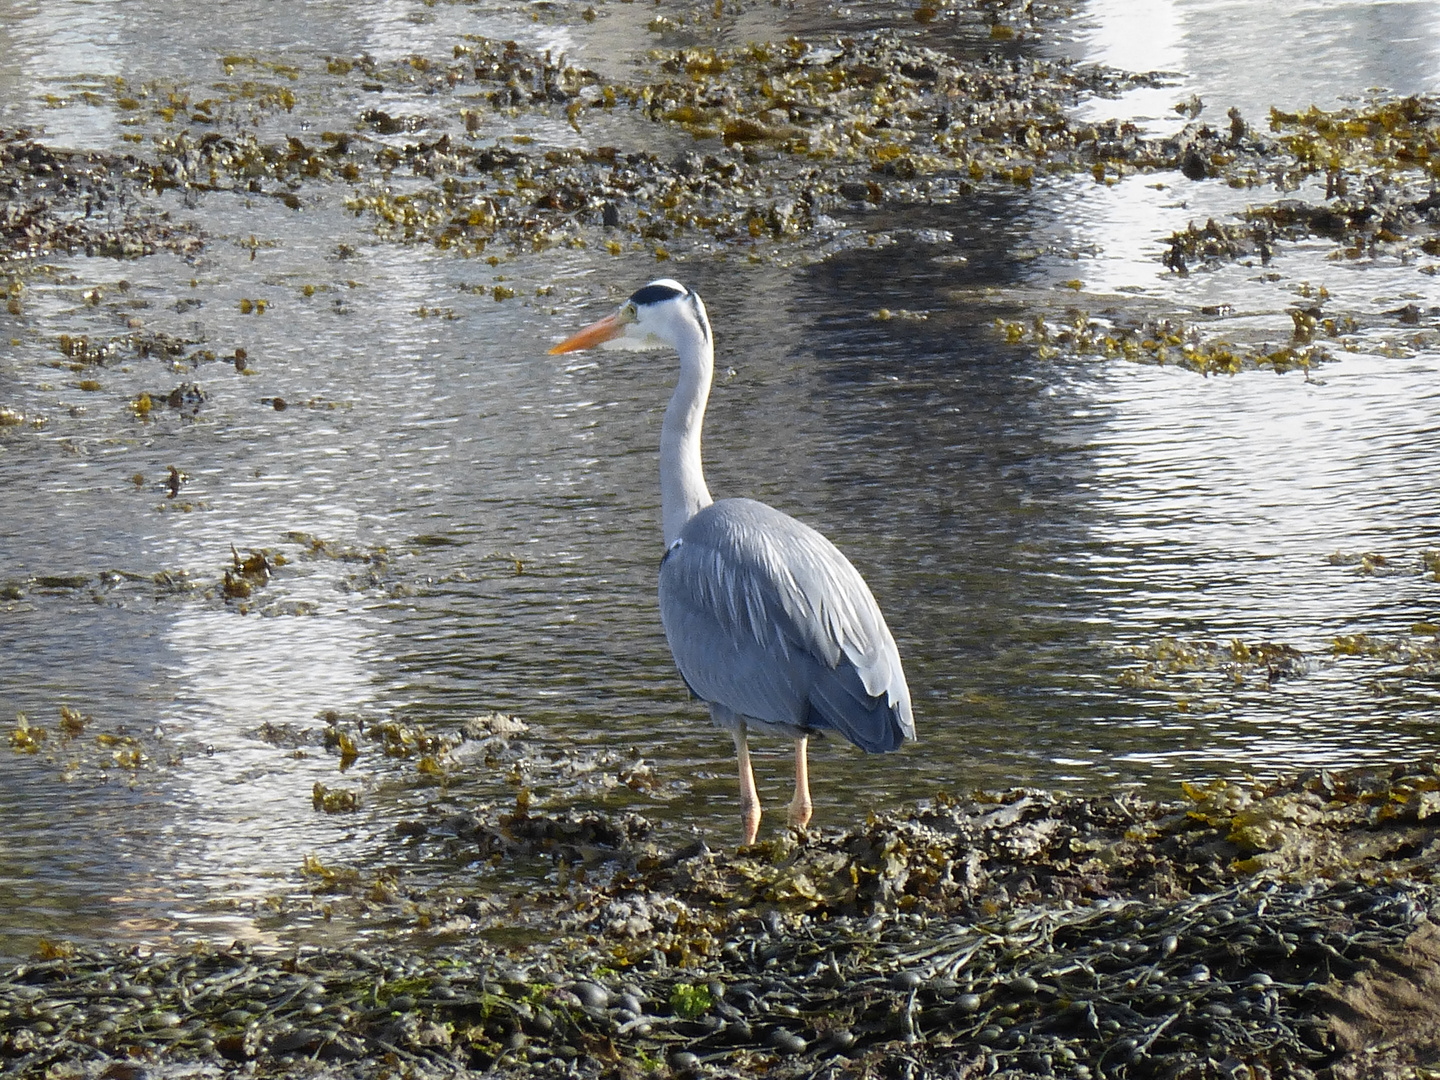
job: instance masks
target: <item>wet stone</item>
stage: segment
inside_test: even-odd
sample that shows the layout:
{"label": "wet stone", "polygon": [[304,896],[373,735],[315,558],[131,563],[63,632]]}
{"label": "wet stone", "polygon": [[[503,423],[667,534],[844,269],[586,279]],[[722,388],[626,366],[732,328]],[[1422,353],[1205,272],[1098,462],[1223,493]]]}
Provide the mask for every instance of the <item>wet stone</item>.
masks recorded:
{"label": "wet stone", "polygon": [[781,1054],[801,1054],[806,1048],[807,1044],[804,1038],[783,1028],[775,1028],[768,1037],[767,1042]]}
{"label": "wet stone", "polygon": [[581,1004],[589,1008],[600,1009],[608,1008],[611,998],[610,992],[603,987],[593,982],[578,982],[568,988],[580,999]]}
{"label": "wet stone", "polygon": [[316,1030],[303,1028],[279,1035],[271,1043],[271,1050],[277,1054],[288,1054],[303,1049],[308,1049],[318,1046],[324,1037],[322,1033]]}
{"label": "wet stone", "polygon": [[733,1043],[743,1044],[751,1042],[754,1037],[753,1029],[749,1023],[741,1018],[727,1022],[725,1029],[725,1033],[727,1040]]}
{"label": "wet stone", "polygon": [[906,970],[897,973],[891,980],[891,984],[894,989],[904,992],[912,991],[920,987],[924,981],[923,976],[916,970]]}

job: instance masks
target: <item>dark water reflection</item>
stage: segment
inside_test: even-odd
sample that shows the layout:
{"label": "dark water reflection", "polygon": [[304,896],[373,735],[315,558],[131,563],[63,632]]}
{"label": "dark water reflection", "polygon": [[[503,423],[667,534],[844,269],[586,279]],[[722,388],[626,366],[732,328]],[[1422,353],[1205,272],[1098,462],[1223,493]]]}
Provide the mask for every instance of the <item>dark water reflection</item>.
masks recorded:
{"label": "dark water reflection", "polygon": [[[376,242],[364,224],[323,200],[301,215],[219,194],[165,206],[217,238],[196,266],[162,254],[122,266],[72,257],[33,277],[0,374],[0,404],[51,418],[45,429],[0,428],[0,579],[24,587],[0,602],[0,722],[22,710],[52,733],[37,756],[0,750],[0,948],[27,952],[38,935],[157,940],[190,934],[284,940],[289,924],[263,915],[265,897],[300,893],[305,856],[372,867],[407,858],[392,829],[398,816],[436,796],[435,782],[370,748],[347,776],[316,739],[325,711],[447,730],[495,708],[531,724],[535,759],[525,780],[554,805],[633,805],[674,835],[691,826],[722,842],[736,835],[731,746],[683,696],[654,613],[659,542],[656,445],[673,362],[661,353],[546,358],[543,348],[658,272],[652,261],[559,251],[491,267]],[[702,290],[717,328],[719,373],[705,435],[711,490],[759,497],[822,527],[861,567],[887,611],[907,662],[922,744],[879,760],[827,743],[813,755],[817,821],[830,827],[944,789],[1034,785],[1169,792],[1180,779],[1392,758],[1435,750],[1440,692],[1433,670],[1331,654],[1336,634],[1393,640],[1440,616],[1440,587],[1422,572],[1421,552],[1440,547],[1433,479],[1440,464],[1440,356],[1351,355],[1316,376],[1212,378],[1119,362],[1048,360],[1002,341],[990,320],[1078,273],[1101,292],[1126,286],[1171,304],[1233,303],[1259,324],[1283,327],[1299,280],[1322,280],[1356,307],[1415,289],[1413,269],[1326,265],[1324,250],[1291,252],[1283,281],[1256,281],[1240,268],[1182,282],[1160,277],[1154,246],[1173,218],[1232,209],[1233,193],[1065,183],[1016,196],[875,213],[845,224],[890,240],[796,269],[717,259],[663,267]],[[116,334],[133,309],[152,327],[250,353],[253,377],[217,364],[186,374],[139,362],[105,370],[107,397],[88,397],[51,364],[58,333]],[[307,64],[328,50],[406,53],[465,32],[575,34],[530,26],[510,9],[427,8],[412,20],[354,5],[283,40]],[[1283,677],[1206,670],[1151,686],[1122,678],[1164,639],[1286,643],[1305,658]],[[48,38],[38,8],[4,13],[16,39],[106,48],[94,71],[166,66],[153,23],[91,25],[66,6]],[[7,115],[109,146],[120,131],[101,111],[41,113],[16,60],[4,82]],[[92,729],[138,738],[154,764],[132,772],[58,740],[62,703],[92,715]],[[232,548],[278,550],[290,560],[245,613],[215,594]],[[142,428],[119,402],[187,377],[203,382],[209,400],[193,422],[164,415]],[[506,770],[472,766],[450,777],[445,792],[461,807],[515,798]],[[314,782],[361,789],[361,813],[328,817],[311,809]],[[788,748],[773,745],[760,760],[762,795],[772,807],[787,799]],[[656,789],[634,793],[612,778],[639,757],[655,769]],[[185,55],[230,51],[188,28],[175,34]],[[188,573],[200,590],[168,593],[149,578]],[[232,30],[261,33],[270,19],[242,6]],[[1383,553],[1392,571],[1367,574],[1347,556]],[[164,497],[171,464],[190,477],[179,500]],[[240,298],[270,297],[264,318],[239,316]],[[510,304],[490,298],[499,272],[521,292]],[[85,587],[36,584],[45,575],[84,575]],[[99,282],[112,300],[96,307],[82,293]],[[424,306],[448,307],[455,318],[418,318]],[[296,737],[263,739],[265,723]]]}

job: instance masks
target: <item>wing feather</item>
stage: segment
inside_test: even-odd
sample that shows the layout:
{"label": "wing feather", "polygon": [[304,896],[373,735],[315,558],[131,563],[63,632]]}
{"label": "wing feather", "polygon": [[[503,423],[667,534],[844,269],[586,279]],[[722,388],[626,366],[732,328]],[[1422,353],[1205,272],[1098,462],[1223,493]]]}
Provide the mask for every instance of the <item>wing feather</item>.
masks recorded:
{"label": "wing feather", "polygon": [[889,751],[914,734],[909,693],[894,640],[868,587],[850,562],[820,533],[784,514],[754,500],[734,499],[711,504],[693,517],[661,564],[660,606],[667,637],[683,679],[698,697],[767,723],[804,729],[829,728],[870,752]]}

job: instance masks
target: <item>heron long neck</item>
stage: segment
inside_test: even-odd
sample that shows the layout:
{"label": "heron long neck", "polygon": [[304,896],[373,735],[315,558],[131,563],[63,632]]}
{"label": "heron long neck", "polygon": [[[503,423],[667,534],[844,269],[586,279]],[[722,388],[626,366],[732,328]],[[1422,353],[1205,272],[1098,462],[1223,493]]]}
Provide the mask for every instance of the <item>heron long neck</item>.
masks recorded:
{"label": "heron long neck", "polygon": [[701,453],[701,432],[713,371],[713,345],[698,328],[676,344],[681,363],[679,380],[665,414],[661,435],[660,462],[663,528],[666,547],[675,542],[685,524],[699,511],[713,502],[704,480]]}

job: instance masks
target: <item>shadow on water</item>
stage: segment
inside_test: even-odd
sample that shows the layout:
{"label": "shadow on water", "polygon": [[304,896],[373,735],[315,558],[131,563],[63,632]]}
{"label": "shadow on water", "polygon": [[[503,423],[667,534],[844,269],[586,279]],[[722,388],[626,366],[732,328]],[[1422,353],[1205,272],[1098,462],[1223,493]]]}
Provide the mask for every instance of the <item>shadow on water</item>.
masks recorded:
{"label": "shadow on water", "polygon": [[905,214],[909,242],[834,257],[801,278],[796,309],[811,315],[824,433],[814,453],[824,462],[824,498],[864,522],[857,553],[878,596],[902,600],[892,615],[917,695],[923,744],[904,766],[917,773],[898,782],[922,788],[1054,781],[1053,749],[1071,741],[1063,729],[1097,702],[1076,697],[1093,672],[1105,665],[1093,633],[1105,603],[1085,589],[1077,554],[1084,544],[1094,466],[1086,450],[1099,420],[1075,414],[1068,372],[1053,364],[1023,360],[998,340],[986,315],[954,297],[1024,285],[1028,271],[1013,253],[1026,242],[1027,196],[1008,199],[974,198],[960,205]]}

